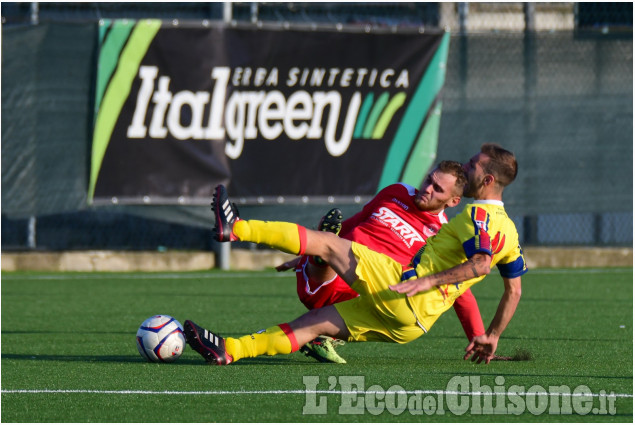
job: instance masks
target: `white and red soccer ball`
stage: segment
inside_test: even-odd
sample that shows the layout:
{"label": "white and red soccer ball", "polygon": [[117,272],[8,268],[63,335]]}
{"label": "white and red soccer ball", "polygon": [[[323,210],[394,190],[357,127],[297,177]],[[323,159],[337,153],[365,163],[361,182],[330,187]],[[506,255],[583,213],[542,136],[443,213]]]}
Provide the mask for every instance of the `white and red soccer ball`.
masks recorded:
{"label": "white and red soccer ball", "polygon": [[177,320],[170,316],[166,315],[157,315],[149,318],[142,323],[136,335],[137,347],[142,357],[150,362],[172,362],[179,358],[183,352],[186,343],[182,325]]}

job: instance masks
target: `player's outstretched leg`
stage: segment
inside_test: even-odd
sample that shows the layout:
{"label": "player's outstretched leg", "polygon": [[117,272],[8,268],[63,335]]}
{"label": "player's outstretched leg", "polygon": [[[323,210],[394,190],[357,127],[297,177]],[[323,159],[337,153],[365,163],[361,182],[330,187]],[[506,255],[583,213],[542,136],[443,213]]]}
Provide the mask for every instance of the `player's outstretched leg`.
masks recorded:
{"label": "player's outstretched leg", "polygon": [[213,230],[215,239],[220,242],[229,242],[238,240],[233,231],[234,224],[240,220],[237,209],[234,204],[230,202],[226,189],[223,185],[220,185],[215,188],[212,204],[212,210],[215,216],[215,227]]}
{"label": "player's outstretched leg", "polygon": [[232,362],[233,358],[225,351],[225,339],[197,325],[189,320],[184,321],[184,331],[187,343],[204,358],[206,362],[218,365],[226,365]]}
{"label": "player's outstretched leg", "polygon": [[[306,355],[312,357],[321,362],[336,363],[343,364],[347,361],[337,353],[335,348],[336,346],[345,344],[345,342],[328,336],[320,336],[301,347],[300,351]],[[329,232],[338,235],[342,227],[343,214],[339,208],[333,208],[327,212],[318,225],[318,231]],[[314,256],[313,260],[317,267],[323,268],[327,266],[326,262],[319,256]]]}
{"label": "player's outstretched leg", "polygon": [[358,278],[355,274],[356,262],[351,250],[351,242],[325,232],[308,230],[303,226],[294,223],[273,221],[246,220],[238,218],[236,209],[228,199],[226,189],[222,186],[218,186],[215,191],[212,207],[215,217],[215,238],[221,242],[242,241],[267,245],[283,252],[299,255],[305,254],[320,257],[327,261],[330,265],[347,283],[351,284]]}
{"label": "player's outstretched leg", "polygon": [[265,244],[276,248],[284,252],[300,255],[304,253],[306,242],[306,229],[302,226],[292,223],[240,219],[236,207],[230,202],[225,186],[220,185],[215,188],[212,204],[212,210],[215,216],[214,238],[220,242],[244,241]]}

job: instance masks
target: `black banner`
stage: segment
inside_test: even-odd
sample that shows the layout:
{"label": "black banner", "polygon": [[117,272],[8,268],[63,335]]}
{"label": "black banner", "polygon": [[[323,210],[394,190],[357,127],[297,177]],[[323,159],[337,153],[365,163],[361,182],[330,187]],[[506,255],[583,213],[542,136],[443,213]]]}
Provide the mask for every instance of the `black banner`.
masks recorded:
{"label": "black banner", "polygon": [[443,84],[449,37],[443,33],[374,33],[220,28],[188,28],[162,27],[158,21],[143,21],[130,25],[115,23],[102,31],[90,192],[93,202],[164,204],[190,204],[209,203],[214,186],[226,183],[232,196],[246,202],[314,202],[330,196],[338,199],[372,196],[380,186],[406,178],[420,180],[434,158],[440,113],[439,92]]}

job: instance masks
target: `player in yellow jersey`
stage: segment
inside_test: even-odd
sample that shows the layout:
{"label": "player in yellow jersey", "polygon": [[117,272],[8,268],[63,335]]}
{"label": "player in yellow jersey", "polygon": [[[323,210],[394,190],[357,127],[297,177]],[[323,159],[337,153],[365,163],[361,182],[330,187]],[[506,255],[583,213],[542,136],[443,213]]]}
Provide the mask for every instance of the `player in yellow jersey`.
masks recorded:
{"label": "player in yellow jersey", "polygon": [[[309,311],[296,319],[241,338],[223,338],[187,320],[184,325],[187,343],[210,363],[226,364],[248,357],[291,353],[320,334],[351,341],[381,341],[406,343],[423,335],[466,289],[483,279],[496,265],[504,282],[504,292],[493,320],[485,333],[472,339],[466,349],[465,359],[489,362],[494,356],[500,336],[513,316],[521,296],[521,277],[527,270],[514,225],[505,212],[502,201],[503,190],[517,176],[517,161],[512,153],[495,144],[484,144],[479,152],[463,166],[467,179],[466,187],[456,188],[475,201],[465,207],[464,211],[442,227],[438,234],[428,239],[427,244],[414,258],[410,267],[405,268],[397,262],[362,245],[339,238],[334,234],[309,230],[294,223],[241,220],[227,197],[224,187],[217,187],[213,208],[216,218],[216,238],[220,241],[247,241],[266,244],[286,252],[321,256],[361,296],[344,302]],[[438,184],[437,189],[444,190],[449,186]]]}

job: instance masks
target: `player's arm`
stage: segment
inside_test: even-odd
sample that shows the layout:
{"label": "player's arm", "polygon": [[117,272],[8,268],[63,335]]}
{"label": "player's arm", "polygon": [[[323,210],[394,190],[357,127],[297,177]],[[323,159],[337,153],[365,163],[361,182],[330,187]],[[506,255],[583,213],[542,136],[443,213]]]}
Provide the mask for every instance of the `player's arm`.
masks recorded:
{"label": "player's arm", "polygon": [[464,359],[472,357],[472,361],[489,363],[494,356],[500,336],[509,323],[514,314],[521,297],[521,276],[510,278],[503,277],[505,289],[497,310],[496,314],[485,334],[474,338],[467,347]]}
{"label": "player's arm", "polygon": [[299,263],[302,257],[297,257],[289,261],[283,263],[275,267],[275,269],[279,272],[286,271],[291,269],[295,269]]}
{"label": "player's arm", "polygon": [[430,275],[411,280],[405,281],[398,284],[389,286],[391,290],[400,293],[404,293],[408,296],[412,296],[417,294],[445,284],[451,284],[468,280],[489,274],[491,270],[491,257],[488,253],[478,252],[463,263],[459,265],[443,271]]}
{"label": "player's arm", "polygon": [[453,305],[456,314],[462,326],[468,340],[471,341],[476,336],[484,334],[485,330],[478,304],[470,288],[469,288],[456,299]]}

